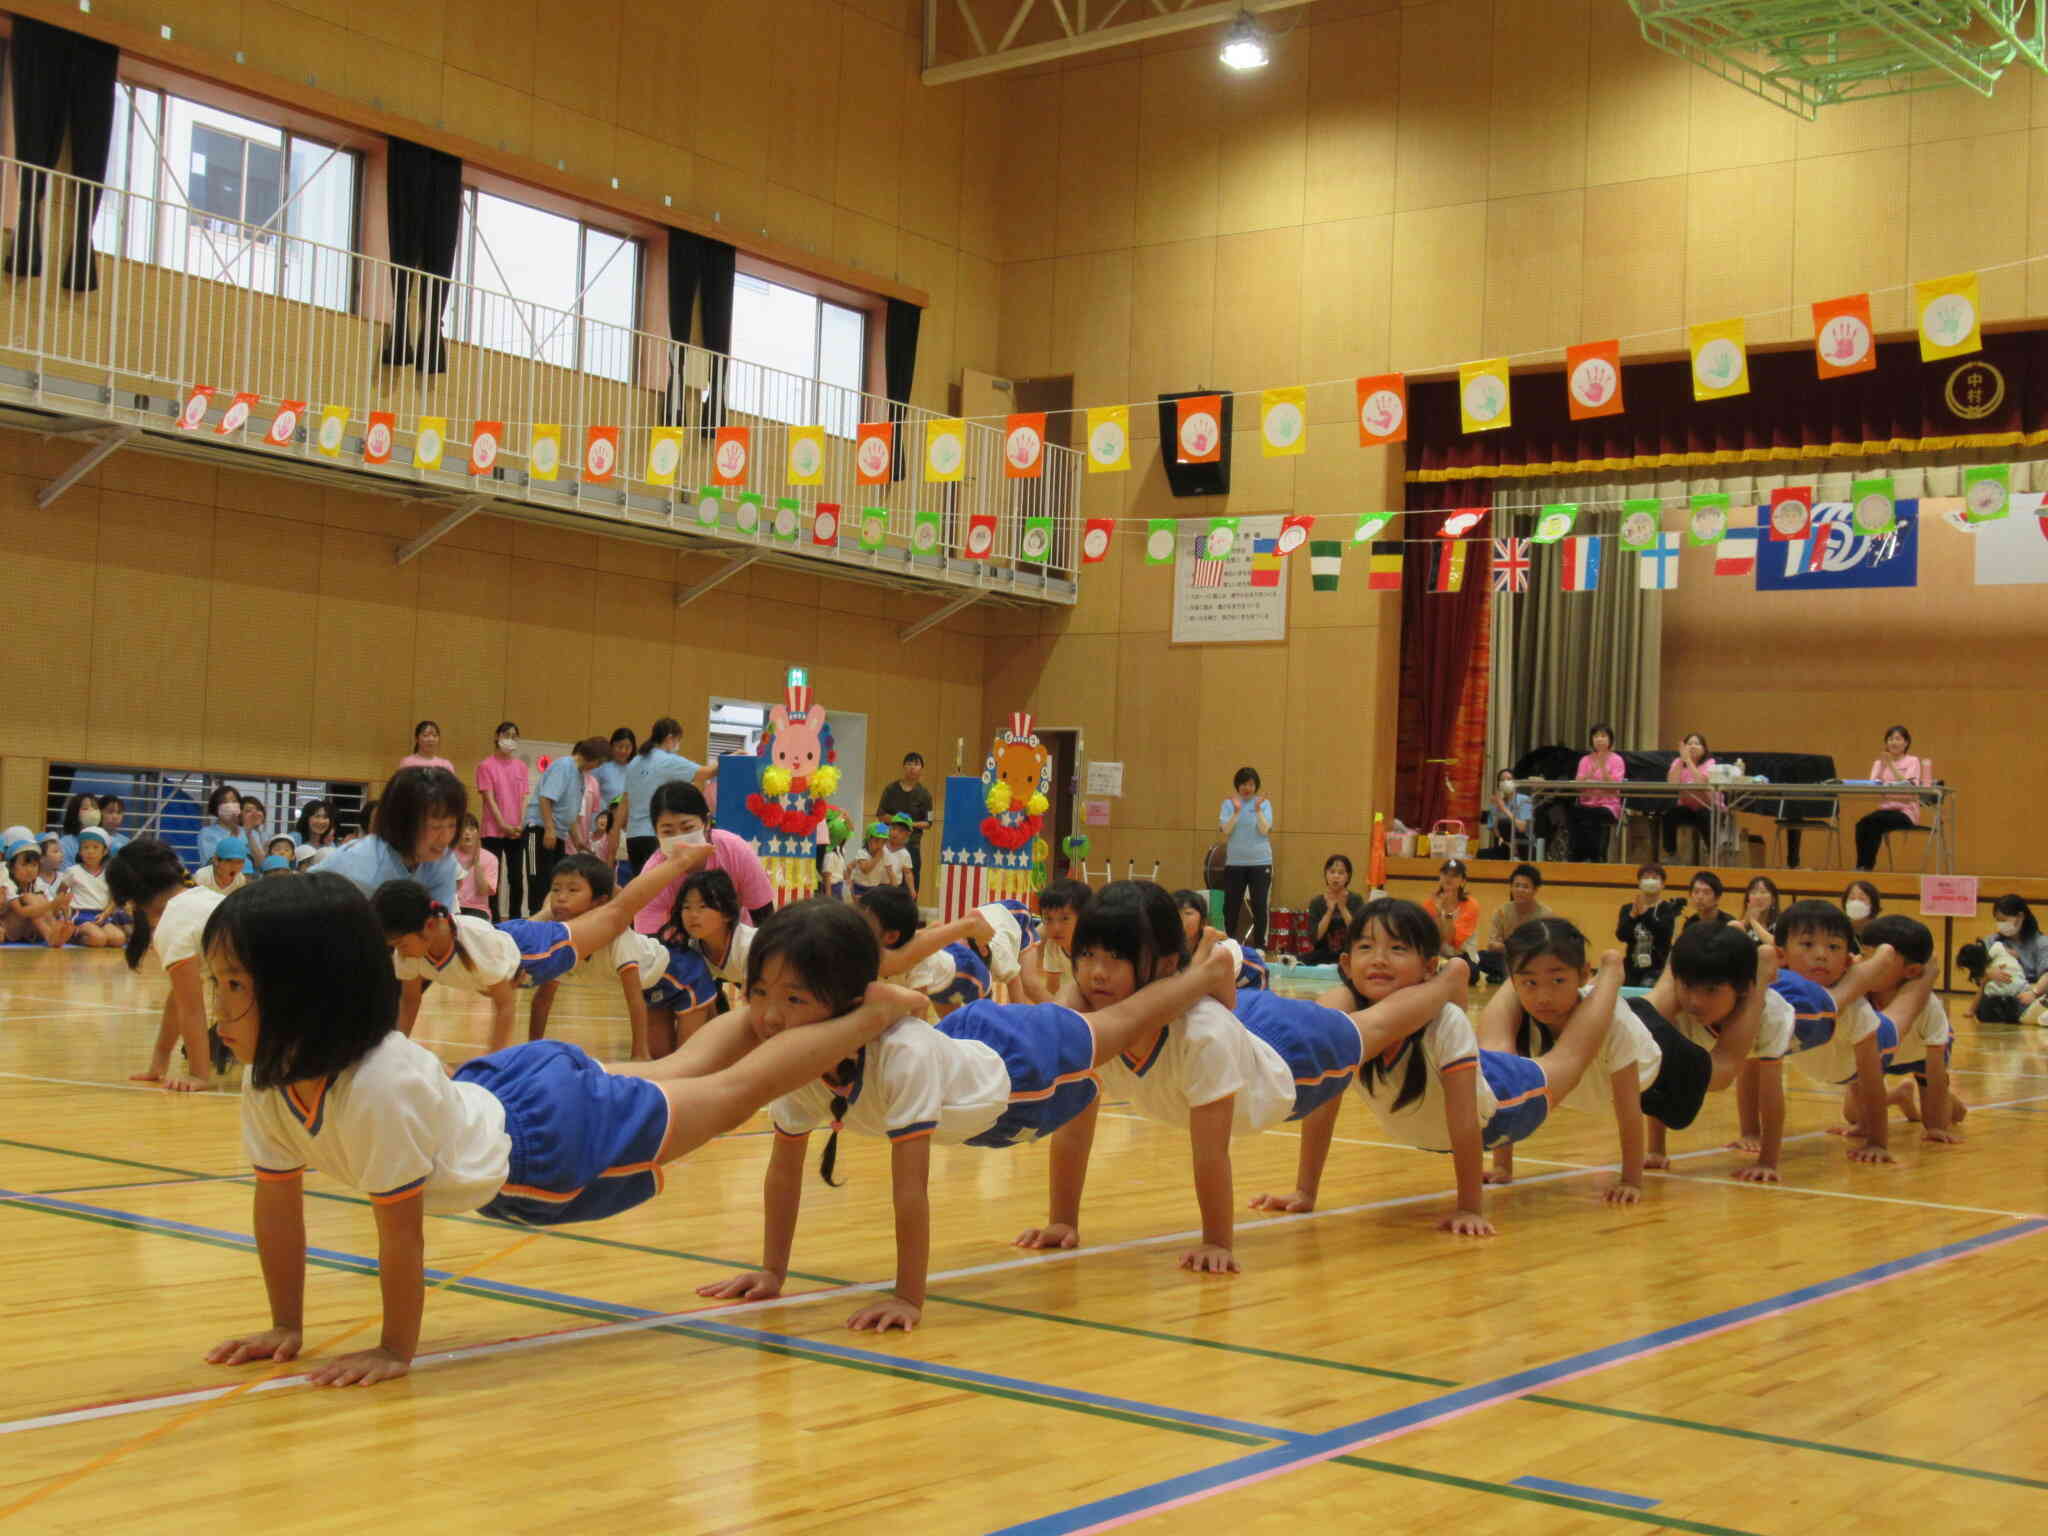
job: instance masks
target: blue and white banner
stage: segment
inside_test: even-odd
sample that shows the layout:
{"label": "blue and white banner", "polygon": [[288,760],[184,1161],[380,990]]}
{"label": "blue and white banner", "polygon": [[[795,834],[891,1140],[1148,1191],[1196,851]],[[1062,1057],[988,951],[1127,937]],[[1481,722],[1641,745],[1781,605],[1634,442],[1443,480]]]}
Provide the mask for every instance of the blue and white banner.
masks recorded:
{"label": "blue and white banner", "polygon": [[1768,538],[1769,509],[1761,509],[1755,586],[1758,591],[1808,592],[1874,588],[1908,588],[1917,586],[1918,502],[1912,498],[1896,501],[1896,526],[1885,535],[1867,536],[1854,533],[1849,502],[1817,503],[1813,508],[1809,537],[1779,543]]}

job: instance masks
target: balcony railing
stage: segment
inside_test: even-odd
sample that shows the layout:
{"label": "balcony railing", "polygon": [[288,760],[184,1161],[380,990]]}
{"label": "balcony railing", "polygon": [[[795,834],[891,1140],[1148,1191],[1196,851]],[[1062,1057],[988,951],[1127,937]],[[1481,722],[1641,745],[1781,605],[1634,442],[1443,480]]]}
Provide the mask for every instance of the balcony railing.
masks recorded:
{"label": "balcony railing", "polygon": [[[1079,551],[1080,453],[1048,444],[1039,478],[1006,478],[1003,431],[970,421],[959,482],[926,482],[925,450],[935,413],[389,263],[268,228],[192,214],[180,205],[0,158],[0,204],[10,224],[0,267],[0,403],[212,444],[317,470],[372,476],[419,495],[508,514],[617,524],[643,538],[667,530],[696,546],[916,586],[932,585],[1036,602],[1073,603]],[[746,484],[723,491],[716,524],[704,518],[718,426],[750,427],[753,447]],[[855,462],[857,424],[894,420],[897,478],[863,486]],[[149,223],[188,231],[175,247],[181,267],[125,258],[115,232]],[[791,484],[788,448],[792,427],[825,428],[817,485]],[[607,481],[581,474],[587,430],[616,429],[616,462]],[[485,474],[469,473],[471,432],[478,421],[502,423],[495,461]],[[407,343],[422,309],[434,313],[439,370],[414,365],[420,346]],[[439,468],[414,465],[423,420],[446,422]],[[814,509],[822,503],[841,509],[837,547],[812,543]],[[374,412],[392,417],[388,461],[364,462]],[[537,428],[553,428],[560,460],[551,478],[532,458]],[[988,558],[966,557],[974,517],[995,519]],[[860,549],[858,531],[871,508],[887,519],[881,548]],[[181,428],[180,410],[197,387],[215,391],[206,416]],[[1026,519],[1050,519],[1048,546],[1025,559]],[[798,503],[796,542],[775,537],[778,503]],[[267,439],[285,401],[303,404],[283,442]],[[755,532],[738,527],[741,494],[763,498]],[[254,396],[245,421],[223,434],[219,429],[237,395]],[[329,408],[347,413],[337,441],[320,430]],[[290,274],[282,295],[252,274]],[[681,429],[657,448],[657,428]]]}

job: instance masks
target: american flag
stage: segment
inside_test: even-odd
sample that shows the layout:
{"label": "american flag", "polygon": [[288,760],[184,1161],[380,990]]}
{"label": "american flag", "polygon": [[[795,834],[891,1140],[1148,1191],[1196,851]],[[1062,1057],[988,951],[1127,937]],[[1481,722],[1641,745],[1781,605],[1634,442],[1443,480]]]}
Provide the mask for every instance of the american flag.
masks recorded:
{"label": "american flag", "polygon": [[1226,564],[1224,560],[1197,559],[1194,563],[1192,585],[1196,587],[1207,587],[1214,588],[1222,586]]}
{"label": "american flag", "polygon": [[1492,588],[1496,591],[1519,594],[1527,591],[1530,577],[1531,565],[1529,540],[1521,538],[1497,538],[1492,541]]}
{"label": "american flag", "polygon": [[950,922],[992,901],[1007,899],[1028,901],[1035,892],[1031,858],[1028,848],[1013,851],[979,848],[963,858],[950,849],[942,857],[941,921]]}

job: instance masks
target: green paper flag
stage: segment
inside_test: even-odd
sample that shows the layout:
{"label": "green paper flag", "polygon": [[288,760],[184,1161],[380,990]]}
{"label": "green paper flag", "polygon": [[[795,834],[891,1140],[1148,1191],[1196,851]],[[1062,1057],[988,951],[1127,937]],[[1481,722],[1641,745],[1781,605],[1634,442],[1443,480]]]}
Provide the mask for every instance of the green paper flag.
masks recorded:
{"label": "green paper flag", "polygon": [[723,503],[723,493],[716,487],[704,487],[699,492],[695,510],[697,522],[703,527],[716,527],[720,521]]}
{"label": "green paper flag", "polygon": [[758,535],[761,529],[764,498],[760,493],[746,492],[739,496],[735,516],[737,531],[751,535]]}
{"label": "green paper flag", "polygon": [[878,507],[869,507],[862,510],[859,524],[858,547],[864,551],[877,551],[883,549],[888,529],[889,515],[886,509]]}
{"label": "green paper flag", "polygon": [[1863,536],[1876,536],[1891,532],[1896,527],[1896,514],[1894,480],[1889,477],[1873,477],[1854,481],[1851,490],[1852,527],[1855,534]]}
{"label": "green paper flag", "polygon": [[1203,542],[1202,558],[1213,561],[1227,559],[1237,546],[1239,521],[1236,517],[1215,519],[1211,522]]}
{"label": "green paper flag", "polygon": [[1168,564],[1174,560],[1176,541],[1176,525],[1173,519],[1157,518],[1149,521],[1145,547],[1146,563],[1153,565]]}
{"label": "green paper flag", "polygon": [[1018,558],[1027,562],[1044,563],[1049,559],[1053,540],[1053,518],[1040,515],[1023,518]]}
{"label": "green paper flag", "polygon": [[1964,475],[1965,520],[1973,524],[1998,520],[2007,516],[2010,510],[2010,465],[1990,465],[1967,468]]}
{"label": "green paper flag", "polygon": [[1713,545],[1722,541],[1726,532],[1730,497],[1721,493],[1694,493],[1690,499],[1690,514],[1688,526],[1691,543],[1695,545]]}
{"label": "green paper flag", "polygon": [[1375,512],[1360,515],[1352,536],[1353,543],[1370,543],[1392,519],[1393,514],[1386,512]]}
{"label": "green paper flag", "polygon": [[773,524],[773,535],[778,543],[793,544],[798,540],[801,505],[796,498],[780,498],[776,503],[776,512]]}
{"label": "green paper flag", "polygon": [[1662,503],[1655,499],[1634,499],[1624,501],[1620,536],[1623,549],[1640,552],[1656,546],[1660,537]]}
{"label": "green paper flag", "polygon": [[940,553],[942,530],[941,514],[936,510],[927,509],[914,512],[911,534],[911,548],[914,555],[935,555]]}
{"label": "green paper flag", "polygon": [[1545,504],[1542,509],[1532,540],[1537,543],[1556,543],[1571,533],[1579,509],[1577,504]]}
{"label": "green paper flag", "polygon": [[1344,542],[1335,540],[1312,540],[1309,546],[1312,589],[1319,592],[1335,591],[1339,587],[1344,549]]}

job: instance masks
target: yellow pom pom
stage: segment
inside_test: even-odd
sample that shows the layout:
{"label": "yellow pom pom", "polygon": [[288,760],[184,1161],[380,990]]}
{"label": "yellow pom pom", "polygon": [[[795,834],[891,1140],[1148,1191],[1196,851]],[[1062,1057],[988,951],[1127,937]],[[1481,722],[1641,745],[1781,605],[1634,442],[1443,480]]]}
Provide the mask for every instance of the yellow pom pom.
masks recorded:
{"label": "yellow pom pom", "polygon": [[999,781],[989,789],[985,801],[987,809],[992,813],[1000,815],[1010,809],[1012,802],[1012,792],[1007,783]]}
{"label": "yellow pom pom", "polygon": [[787,770],[777,765],[764,769],[761,775],[761,786],[763,794],[772,797],[780,796],[789,792],[790,776]]}
{"label": "yellow pom pom", "polygon": [[835,766],[828,765],[818,768],[810,777],[810,788],[813,793],[820,796],[830,796],[838,789],[840,782],[840,772]]}
{"label": "yellow pom pom", "polygon": [[1033,793],[1027,802],[1027,809],[1031,815],[1043,815],[1049,808],[1049,801],[1043,794]]}

